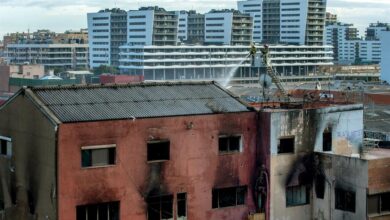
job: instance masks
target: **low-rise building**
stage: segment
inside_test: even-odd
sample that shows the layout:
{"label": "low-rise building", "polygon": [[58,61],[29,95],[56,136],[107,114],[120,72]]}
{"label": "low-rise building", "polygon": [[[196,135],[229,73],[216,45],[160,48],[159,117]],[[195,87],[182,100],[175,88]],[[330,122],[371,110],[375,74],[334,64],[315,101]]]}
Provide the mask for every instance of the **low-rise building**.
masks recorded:
{"label": "low-rise building", "polygon": [[213,83],[167,83],[163,84],[151,84],[92,86],[57,86],[45,88],[24,88],[0,108],[0,138],[1,142],[0,169],[1,188],[0,195],[0,212],[10,219],[68,219],[85,220],[104,213],[111,219],[240,219],[255,211],[253,196],[253,176],[256,159],[256,114],[253,109]]}
{"label": "low-rise building", "polygon": [[70,70],[71,69],[88,69],[88,44],[8,44],[6,53],[8,64],[41,64],[45,66],[47,70],[52,69]]}
{"label": "low-rise building", "polygon": [[[258,67],[253,69],[249,57],[250,46],[203,46],[199,45],[163,46],[135,46],[127,45],[121,47],[120,69],[122,73],[129,74],[143,75],[146,80],[184,80],[225,79],[230,75],[234,75],[241,78],[258,76],[259,72],[266,71],[260,67],[260,50],[263,46],[257,45],[259,50],[256,61]],[[282,76],[290,76],[295,75],[302,76],[306,76],[317,73],[320,66],[333,65],[332,51],[332,47],[328,46],[305,46],[283,45],[270,45],[270,56],[273,64]]]}
{"label": "low-rise building", "polygon": [[12,92],[10,88],[10,78],[23,79],[38,79],[44,76],[45,74],[45,70],[43,65],[39,65],[38,64],[34,65],[0,65],[0,96],[2,94],[1,93],[5,93]]}

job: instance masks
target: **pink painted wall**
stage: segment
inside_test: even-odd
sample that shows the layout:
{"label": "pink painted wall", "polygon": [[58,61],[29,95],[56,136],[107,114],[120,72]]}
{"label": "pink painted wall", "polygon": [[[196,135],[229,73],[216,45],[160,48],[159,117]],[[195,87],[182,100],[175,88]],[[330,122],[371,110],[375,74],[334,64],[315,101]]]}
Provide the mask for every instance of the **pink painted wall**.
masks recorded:
{"label": "pink painted wall", "polygon": [[[147,163],[146,141],[156,139],[169,139],[171,143],[170,148],[170,161],[163,163],[161,173],[162,179],[161,189],[168,194],[187,192],[187,218],[195,220],[228,219],[236,220],[247,219],[248,213],[255,210],[252,194],[252,184],[256,177],[255,167],[256,159],[256,116],[255,112],[235,114],[145,119],[69,124],[62,124],[59,129],[58,150],[58,205],[59,220],[71,220],[76,218],[76,205],[115,201],[120,201],[120,220],[146,220],[146,205],[144,201],[151,165]],[[80,148],[83,146],[109,144],[117,143],[117,162],[115,166],[107,168],[85,169],[81,168],[81,159]],[[212,209],[212,188],[241,186],[248,185],[246,205],[219,209]],[[218,134],[243,134],[243,149],[241,153],[226,155],[219,155],[218,148]],[[193,122],[193,129],[187,129],[187,123]]]}

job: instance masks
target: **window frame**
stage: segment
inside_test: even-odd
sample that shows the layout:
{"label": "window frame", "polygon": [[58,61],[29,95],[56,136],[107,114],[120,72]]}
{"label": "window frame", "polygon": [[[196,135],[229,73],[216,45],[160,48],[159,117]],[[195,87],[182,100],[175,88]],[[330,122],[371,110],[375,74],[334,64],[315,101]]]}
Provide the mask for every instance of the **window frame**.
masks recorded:
{"label": "window frame", "polygon": [[[296,150],[295,148],[296,146],[296,136],[294,135],[290,135],[292,136],[281,136],[278,138],[277,153],[278,155],[295,154]],[[281,140],[285,140],[283,139],[293,139],[293,148],[292,152],[280,152],[280,150]]]}
{"label": "window frame", "polygon": [[[212,209],[216,209],[231,208],[239,206],[246,206],[248,193],[248,188],[246,185],[244,186],[227,187],[223,188],[214,188],[212,189],[211,204]],[[220,198],[221,191],[226,190],[232,190],[234,189],[235,191],[235,205],[221,206],[220,203],[221,203]],[[240,190],[243,190],[242,193],[244,193],[243,198],[242,197],[243,201],[241,204],[240,200],[239,195]],[[217,198],[214,197],[216,193],[217,197]],[[215,198],[216,200],[216,201],[214,200]]]}
{"label": "window frame", "polygon": [[[287,208],[301,206],[309,205],[311,203],[310,198],[311,187],[308,185],[302,185],[298,186],[286,187],[285,195],[286,201],[286,206]],[[297,192],[297,188],[300,188],[300,190],[304,189],[305,195],[305,202],[303,203],[296,203],[298,202],[289,203],[288,196],[288,191],[289,189],[293,190],[293,194],[295,192]],[[294,198],[294,194],[292,197]]]}
{"label": "window frame", "polygon": [[[225,155],[238,154],[242,153],[244,148],[243,141],[243,135],[241,134],[236,134],[230,135],[224,134],[220,134],[218,137],[218,151],[219,155]],[[229,149],[226,151],[221,151],[220,148],[220,139],[223,138],[239,138],[239,150],[237,151],[232,151],[228,148],[230,148],[230,144],[228,144],[227,148]],[[228,143],[230,143],[229,140]]]}
{"label": "window frame", "polygon": [[97,206],[98,208],[96,208],[96,215],[99,220],[99,212],[102,210],[98,209],[103,207],[98,207],[99,206],[106,206],[108,218],[110,215],[110,210],[116,206],[118,219],[120,219],[120,211],[121,213],[120,205],[120,201],[113,201],[111,202],[106,202],[93,204],[77,205],[76,208],[76,220],[78,220],[79,211],[80,212],[85,212],[85,215],[83,215],[87,217],[88,220],[88,213],[93,210],[87,210],[89,209],[93,209],[93,206]]}
{"label": "window frame", "polygon": [[[147,141],[146,146],[147,155],[146,156],[147,163],[157,163],[166,162],[171,160],[171,141],[168,139],[163,139],[159,140]],[[149,160],[149,144],[157,144],[160,143],[168,143],[168,159],[156,160]]]}
{"label": "window frame", "polygon": [[[323,140],[322,141],[322,148],[323,152],[333,152],[333,131],[331,127],[327,127],[329,128],[325,129],[322,135]],[[325,135],[330,135],[330,150],[326,150],[328,149],[327,147],[329,146],[325,146]]]}
{"label": "window frame", "polygon": [[[0,145],[0,156],[7,157],[9,158],[12,157],[13,153],[13,148],[12,139],[11,137],[1,136],[0,137],[0,141],[5,141],[6,145],[6,147],[5,145],[6,154],[1,153],[2,149],[1,148],[1,142]],[[10,143],[10,146],[8,146],[8,143]]]}
{"label": "window frame", "polygon": [[[356,213],[356,192],[347,190],[340,188],[336,188],[334,189],[335,197],[335,202],[334,206],[336,210],[347,212]],[[354,207],[353,210],[348,209],[345,202],[347,193],[351,193],[353,196]],[[338,202],[341,198],[343,201]],[[343,202],[341,205],[340,202]],[[343,193],[340,195],[338,194]]]}
{"label": "window frame", "polygon": [[[117,145],[115,144],[108,144],[106,145],[100,145],[86,146],[82,146],[80,150],[81,162],[81,168],[84,169],[89,169],[104,168],[116,166],[118,161],[117,158]],[[105,165],[98,165],[94,166],[93,163],[93,162],[94,161],[90,161],[91,165],[89,166],[83,166],[83,151],[89,151],[93,152],[95,150],[102,150],[104,149],[108,149],[106,150],[113,149],[115,150],[114,160],[113,164],[108,163]],[[92,160],[92,153],[91,155],[91,160]]]}

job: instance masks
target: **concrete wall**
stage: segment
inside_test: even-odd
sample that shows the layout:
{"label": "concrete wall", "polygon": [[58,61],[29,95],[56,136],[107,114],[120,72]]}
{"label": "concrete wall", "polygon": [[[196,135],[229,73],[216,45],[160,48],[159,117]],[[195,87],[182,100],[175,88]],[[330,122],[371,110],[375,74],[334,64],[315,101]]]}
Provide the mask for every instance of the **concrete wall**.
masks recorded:
{"label": "concrete wall", "polygon": [[[337,154],[350,156],[360,152],[363,136],[363,110],[361,105],[350,105],[348,106],[337,106],[318,109],[314,109],[296,110],[292,109],[288,110],[266,110],[260,113],[260,118],[270,118],[269,128],[263,127],[260,136],[260,143],[266,148],[270,148],[270,163],[269,168],[271,189],[270,190],[270,219],[276,220],[281,219],[285,220],[290,219],[313,219],[316,213],[313,209],[313,202],[307,205],[292,207],[286,207],[286,187],[288,179],[296,170],[298,164],[306,160],[307,156],[313,155],[314,152],[322,152],[322,134],[327,127],[332,127],[332,145],[333,151],[328,154]],[[278,154],[278,143],[280,137],[288,137],[295,136],[295,152],[290,154]],[[313,194],[310,201],[313,201]]]}
{"label": "concrete wall", "polygon": [[[249,213],[255,210],[252,192],[255,165],[256,149],[256,114],[253,112],[238,114],[180,117],[99,122],[68,124],[61,125],[59,131],[58,149],[59,197],[59,220],[75,219],[77,205],[90,204],[111,201],[120,201],[120,220],[145,220],[147,205],[144,199],[149,195],[151,183],[160,194],[174,194],[182,192],[187,192],[187,219],[229,219],[234,220],[247,219]],[[103,168],[89,169],[81,169],[81,146],[117,144],[117,162],[115,166]],[[248,186],[246,205],[219,209],[212,209],[212,188],[243,186]],[[170,139],[170,160],[162,163],[147,163],[147,155],[146,146],[148,140]],[[218,148],[218,138],[219,134],[242,134],[243,150],[240,154],[219,155]],[[161,169],[158,173],[151,171],[157,166]],[[158,177],[153,185],[151,176]],[[192,121],[193,128],[187,128]]]}
{"label": "concrete wall", "polygon": [[[5,205],[5,220],[28,219],[36,219],[41,220],[56,219],[56,208],[57,204],[56,195],[56,165],[55,161],[56,155],[56,151],[55,147],[56,139],[54,126],[50,123],[32,102],[25,96],[19,95],[9,104],[0,108],[0,136],[8,137],[12,139],[13,156],[7,160],[0,160],[0,167],[5,169],[0,175],[0,184],[3,189],[3,194],[4,198],[8,198]],[[32,215],[29,204],[35,210]],[[11,198],[15,204],[8,200]]]}
{"label": "concrete wall", "polygon": [[[313,193],[314,219],[323,220],[333,219],[336,220],[347,220],[366,219],[367,214],[366,210],[367,196],[368,172],[368,162],[359,158],[354,158],[336,155],[322,154],[320,157],[326,178],[324,199],[317,198],[315,193]],[[344,190],[352,191],[356,193],[355,201],[356,201],[354,213],[335,209],[335,188],[340,188]]]}

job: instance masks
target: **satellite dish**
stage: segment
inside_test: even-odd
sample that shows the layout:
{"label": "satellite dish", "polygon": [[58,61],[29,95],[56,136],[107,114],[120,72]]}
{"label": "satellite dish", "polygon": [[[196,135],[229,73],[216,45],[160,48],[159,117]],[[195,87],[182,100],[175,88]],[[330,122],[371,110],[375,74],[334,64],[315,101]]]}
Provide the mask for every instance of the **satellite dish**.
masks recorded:
{"label": "satellite dish", "polygon": [[272,79],[269,75],[265,74],[261,74],[259,80],[259,82],[262,88],[268,89],[269,88],[272,86]]}
{"label": "satellite dish", "polygon": [[360,90],[364,90],[364,83],[363,82],[359,82],[357,85],[357,86],[359,89]]}
{"label": "satellite dish", "polygon": [[339,81],[335,81],[333,85],[336,90],[339,90],[341,86],[341,82]]}

